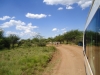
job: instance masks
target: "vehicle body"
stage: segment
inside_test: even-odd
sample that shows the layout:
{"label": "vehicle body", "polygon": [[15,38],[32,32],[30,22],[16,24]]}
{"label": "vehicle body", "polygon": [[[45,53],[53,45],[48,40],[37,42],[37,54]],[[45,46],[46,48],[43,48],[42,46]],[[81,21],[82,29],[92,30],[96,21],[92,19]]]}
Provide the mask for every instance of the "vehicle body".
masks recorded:
{"label": "vehicle body", "polygon": [[93,1],[88,17],[86,23],[84,32],[83,37],[83,44],[84,58],[85,62],[86,70],[87,75],[100,75],[100,0],[93,0]]}

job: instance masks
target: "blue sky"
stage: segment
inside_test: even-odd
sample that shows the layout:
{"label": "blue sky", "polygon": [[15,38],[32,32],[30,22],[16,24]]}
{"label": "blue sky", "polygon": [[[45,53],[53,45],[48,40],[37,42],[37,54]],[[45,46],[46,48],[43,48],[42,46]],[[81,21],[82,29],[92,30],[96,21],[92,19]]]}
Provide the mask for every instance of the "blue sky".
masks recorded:
{"label": "blue sky", "polygon": [[74,29],[82,30],[83,32],[86,20],[87,17],[90,9],[90,6],[92,2],[92,0],[0,0],[0,28],[4,30],[5,34],[5,36],[8,36],[10,34],[15,34],[19,36],[20,38],[25,39],[31,38],[36,35],[39,34],[45,37],[45,38],[57,36],[56,35],[62,34],[70,30],[76,30]]}

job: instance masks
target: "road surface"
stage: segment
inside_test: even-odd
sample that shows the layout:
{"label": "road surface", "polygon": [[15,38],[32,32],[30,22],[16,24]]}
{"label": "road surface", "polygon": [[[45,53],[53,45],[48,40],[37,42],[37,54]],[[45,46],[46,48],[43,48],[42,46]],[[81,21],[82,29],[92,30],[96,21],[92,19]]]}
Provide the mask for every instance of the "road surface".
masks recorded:
{"label": "road surface", "polygon": [[43,74],[46,75],[87,75],[85,74],[84,59],[82,49],[82,47],[74,45],[59,45],[61,46],[56,46],[56,49],[57,47],[59,54],[58,52],[58,56],[57,54],[55,58],[54,56],[53,62],[60,60],[58,61],[60,62],[56,62],[55,66],[53,67],[51,72],[48,74]]}

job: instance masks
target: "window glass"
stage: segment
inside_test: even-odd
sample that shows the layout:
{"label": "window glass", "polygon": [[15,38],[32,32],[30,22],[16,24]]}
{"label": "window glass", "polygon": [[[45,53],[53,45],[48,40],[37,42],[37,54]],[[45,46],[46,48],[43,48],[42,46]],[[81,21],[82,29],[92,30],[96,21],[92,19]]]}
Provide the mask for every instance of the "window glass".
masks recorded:
{"label": "window glass", "polygon": [[85,34],[85,39],[86,49],[85,47],[86,51],[86,54],[90,65],[94,74],[95,75],[100,75],[99,71],[100,73],[100,7],[95,14],[93,18],[87,28]]}

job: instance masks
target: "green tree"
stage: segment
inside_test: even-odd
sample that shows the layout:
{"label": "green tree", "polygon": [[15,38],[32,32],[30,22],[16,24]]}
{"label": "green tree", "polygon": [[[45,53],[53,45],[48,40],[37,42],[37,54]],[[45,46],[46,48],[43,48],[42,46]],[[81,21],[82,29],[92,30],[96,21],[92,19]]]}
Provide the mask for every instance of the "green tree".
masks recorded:
{"label": "green tree", "polygon": [[50,37],[46,40],[48,40],[48,42],[54,42],[54,38]]}
{"label": "green tree", "polygon": [[44,37],[40,35],[36,35],[32,40],[32,43],[36,46],[46,46],[46,39],[42,38]]}
{"label": "green tree", "polygon": [[0,30],[0,38],[3,38],[4,37],[3,33],[4,35],[4,32],[1,28]]}
{"label": "green tree", "polygon": [[2,29],[0,29],[0,49],[3,49],[4,47],[4,40],[3,37],[4,39],[3,33],[4,33]]}
{"label": "green tree", "polygon": [[4,36],[4,32],[1,28],[0,31],[0,49],[8,48],[9,49],[10,47],[10,43],[9,38],[5,37]]}
{"label": "green tree", "polygon": [[25,46],[28,47],[32,46],[32,42],[31,39],[27,39],[25,42]]}
{"label": "green tree", "polygon": [[83,35],[82,31],[74,30],[70,30],[72,31],[69,31],[64,34],[64,38],[67,42],[68,44],[69,42],[77,44],[80,40],[81,42],[83,38],[82,39]]}
{"label": "green tree", "polygon": [[3,41],[4,39],[4,47],[10,49],[10,39],[8,37],[4,37]]}
{"label": "green tree", "polygon": [[17,43],[20,38],[16,35],[14,34],[10,34],[8,37],[12,46],[13,50],[14,49],[14,45]]}
{"label": "green tree", "polygon": [[61,43],[62,42],[64,41],[63,36],[64,35],[59,35],[55,37],[54,40]]}

